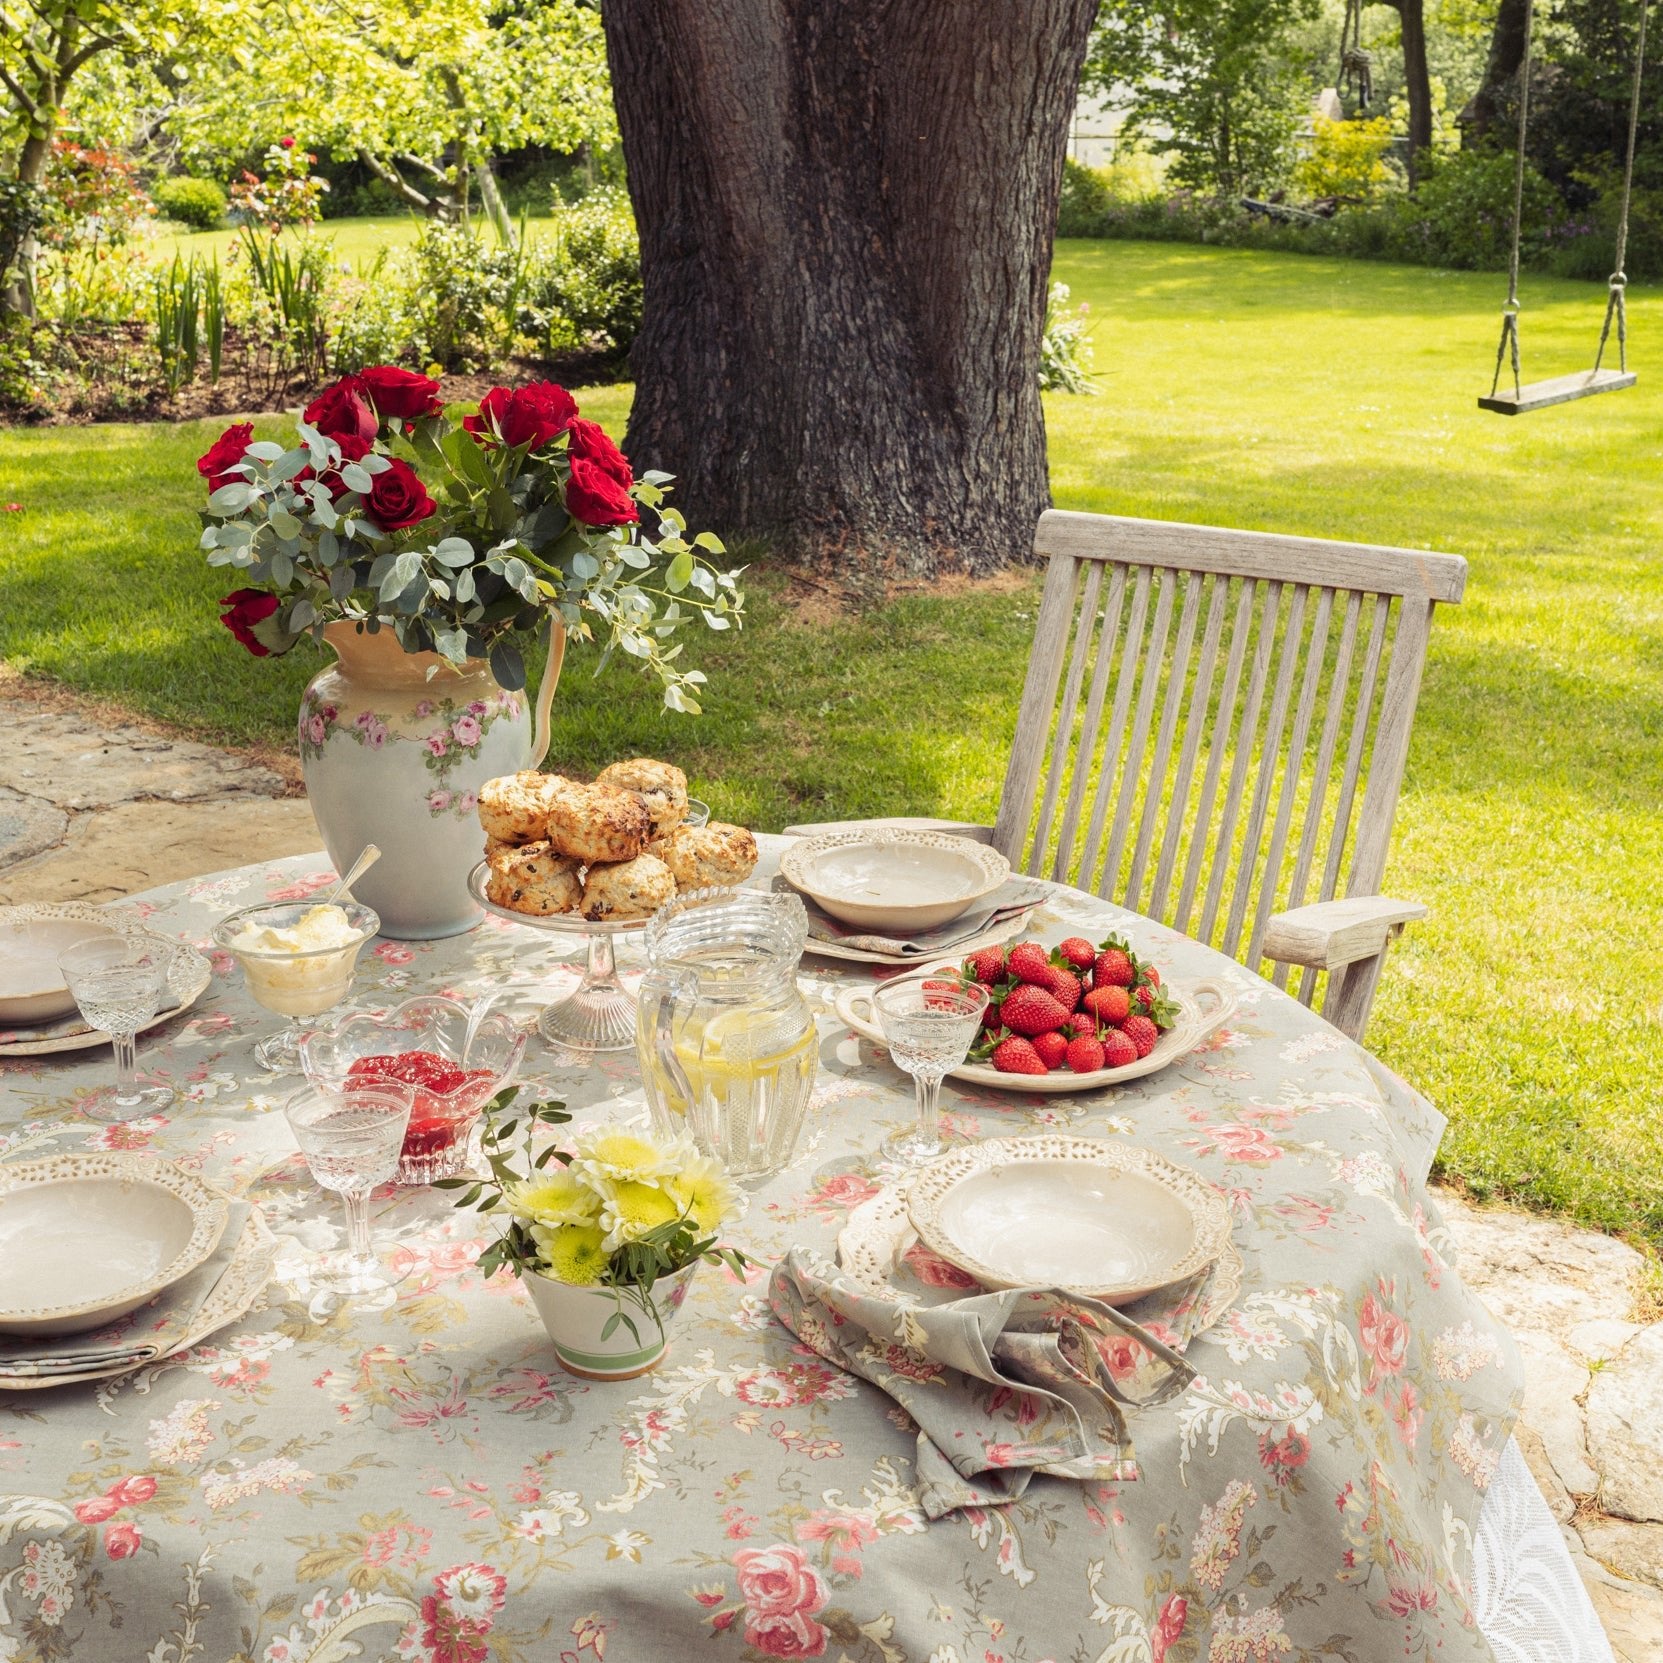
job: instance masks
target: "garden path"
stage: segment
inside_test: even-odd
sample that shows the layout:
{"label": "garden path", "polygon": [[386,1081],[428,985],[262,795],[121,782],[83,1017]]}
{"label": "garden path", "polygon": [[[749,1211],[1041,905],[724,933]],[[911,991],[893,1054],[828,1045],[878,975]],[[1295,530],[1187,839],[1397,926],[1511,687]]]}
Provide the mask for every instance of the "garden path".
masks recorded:
{"label": "garden path", "polygon": [[[1613,1237],[1502,1208],[1476,1208],[1446,1189],[1439,1197],[1460,1249],[1462,1274],[1513,1332],[1529,1364],[1520,1444],[1570,1547],[1620,1660],[1635,1663],[1663,1656],[1663,1471],[1655,1456],[1663,1441],[1663,1322],[1642,1255]],[[50,899],[100,902],[200,873],[313,850],[320,841],[291,767],[199,743],[12,678],[0,682],[0,728],[10,741],[0,753],[0,904]]]}

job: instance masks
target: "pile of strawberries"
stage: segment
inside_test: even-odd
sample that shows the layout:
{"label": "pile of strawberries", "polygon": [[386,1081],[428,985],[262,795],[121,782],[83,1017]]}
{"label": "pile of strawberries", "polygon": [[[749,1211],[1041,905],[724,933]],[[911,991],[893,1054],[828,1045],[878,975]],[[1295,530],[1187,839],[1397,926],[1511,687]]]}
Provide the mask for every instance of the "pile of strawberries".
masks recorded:
{"label": "pile of strawberries", "polygon": [[1159,973],[1121,937],[1111,936],[1096,946],[1078,936],[1063,941],[1049,953],[1037,943],[985,948],[964,960],[964,975],[986,985],[991,993],[981,1033],[969,1059],[1013,1075],[1043,1075],[1064,1067],[1081,1074],[1122,1067],[1151,1054],[1162,1030],[1172,1027],[1179,1009],[1162,991]]}

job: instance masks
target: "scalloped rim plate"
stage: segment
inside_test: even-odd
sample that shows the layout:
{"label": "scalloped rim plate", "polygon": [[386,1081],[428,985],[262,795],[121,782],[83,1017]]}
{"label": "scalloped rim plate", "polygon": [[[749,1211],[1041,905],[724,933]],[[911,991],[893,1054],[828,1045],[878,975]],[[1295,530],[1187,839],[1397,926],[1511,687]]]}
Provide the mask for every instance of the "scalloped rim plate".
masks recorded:
{"label": "scalloped rim plate", "polygon": [[[837,1262],[847,1275],[876,1296],[898,1304],[915,1304],[913,1297],[899,1289],[889,1280],[903,1253],[919,1238],[907,1215],[905,1182],[888,1185],[876,1196],[852,1210],[836,1241]],[[1200,1295],[1200,1302],[1189,1337],[1192,1342],[1221,1321],[1240,1296],[1245,1272],[1242,1256],[1232,1237],[1225,1244]]]}
{"label": "scalloped rim plate", "polygon": [[[45,1215],[27,1220],[36,1233],[50,1232],[50,1247],[64,1247],[58,1272],[70,1285],[46,1285],[50,1303],[20,1303],[20,1298],[40,1284],[41,1268],[30,1255],[20,1261],[0,1255],[0,1333],[19,1336],[71,1334],[93,1329],[127,1314],[192,1271],[213,1253],[225,1228],[227,1209],[223,1194],[174,1163],[129,1153],[87,1153],[62,1155],[0,1167],[0,1217],[11,1203]],[[134,1251],[134,1266],[150,1256],[154,1266],[125,1282],[82,1283],[86,1291],[75,1293],[72,1286],[78,1267],[98,1258],[98,1238],[102,1233],[100,1195],[113,1185],[136,1205],[129,1223],[150,1233],[146,1238],[157,1252]],[[187,1226],[182,1244],[171,1246],[181,1229]]]}
{"label": "scalloped rim plate", "polygon": [[[1151,1150],[1101,1139],[1044,1133],[1038,1136],[989,1139],[949,1153],[926,1164],[906,1186],[906,1209],[911,1225],[928,1248],[991,1289],[1046,1285],[1116,1306],[1195,1276],[1218,1259],[1232,1232],[1226,1198],[1198,1175]],[[1020,1258],[1035,1250],[1035,1226],[1047,1253],[1072,1231],[1082,1251],[1123,1252],[1126,1269],[1110,1283],[1066,1281],[1052,1274],[1023,1273]],[[1001,1214],[997,1192],[1008,1178],[1025,1196],[1032,1211]]]}
{"label": "scalloped rim plate", "polygon": [[[1011,875],[1007,858],[989,846],[947,833],[897,827],[837,831],[800,838],[781,853],[779,875],[831,916],[856,928],[889,932],[939,928],[1000,888]],[[892,870],[883,870],[881,861],[869,871],[860,870],[857,859],[862,851],[901,857],[891,861]],[[826,869],[841,856],[851,868],[838,879]]]}
{"label": "scalloped rim plate", "polygon": [[[1042,1075],[1016,1075],[1002,1072],[988,1064],[968,1062],[949,1072],[948,1078],[1005,1091],[1046,1094],[1086,1092],[1147,1076],[1181,1060],[1208,1040],[1235,1013],[1236,998],[1220,982],[1205,980],[1184,984],[1165,984],[1165,992],[1179,1007],[1179,1016],[1172,1029],[1165,1030],[1149,1055],[1123,1067],[1078,1074],[1064,1068]],[[847,987],[834,1002],[838,1017],[854,1031],[881,1046],[886,1042],[872,1009],[872,986]],[[908,976],[923,977],[961,966],[959,957],[939,961],[907,971]]]}

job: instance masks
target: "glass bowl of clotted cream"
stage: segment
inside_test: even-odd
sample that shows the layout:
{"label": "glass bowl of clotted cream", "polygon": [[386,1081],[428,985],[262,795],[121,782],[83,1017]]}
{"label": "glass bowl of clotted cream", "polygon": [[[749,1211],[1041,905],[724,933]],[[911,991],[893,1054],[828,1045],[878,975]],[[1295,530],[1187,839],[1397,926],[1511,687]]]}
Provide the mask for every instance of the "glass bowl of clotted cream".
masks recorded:
{"label": "glass bowl of clotted cream", "polygon": [[255,1058],[271,1073],[294,1073],[300,1068],[299,1045],[304,1019],[319,1016],[342,1001],[350,989],[360,947],[378,931],[380,921],[375,911],[352,900],[329,902],[306,901],[254,906],[227,915],[212,931],[216,945],[234,955],[241,965],[250,994],[262,1007],[290,1018],[288,1026],[258,1043]]}

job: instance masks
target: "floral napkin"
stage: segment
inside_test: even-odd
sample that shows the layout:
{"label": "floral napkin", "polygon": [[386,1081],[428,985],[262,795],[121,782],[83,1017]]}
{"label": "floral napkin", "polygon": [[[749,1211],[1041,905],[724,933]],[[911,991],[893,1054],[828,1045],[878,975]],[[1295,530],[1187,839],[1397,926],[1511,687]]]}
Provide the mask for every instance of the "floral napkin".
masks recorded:
{"label": "floral napkin", "polygon": [[[976,907],[936,929],[901,937],[883,935],[835,920],[806,895],[799,895],[807,912],[809,938],[897,958],[923,958],[940,954],[971,940],[995,926],[1026,915],[1049,898],[1040,885],[1013,877]],[[782,876],[775,880],[774,888],[789,893],[796,893]]]}
{"label": "floral napkin", "polygon": [[0,1337],[0,1380],[92,1373],[129,1364],[136,1366],[172,1352],[186,1337],[201,1310],[230,1265],[252,1209],[248,1202],[232,1201],[228,1204],[226,1226],[215,1251],[204,1263],[132,1314],[91,1332],[50,1337]]}
{"label": "floral napkin", "polygon": [[1141,1405],[1161,1403],[1186,1387],[1196,1374],[1177,1351],[1140,1324],[1103,1303],[1042,1288],[979,1292],[935,1305],[882,1297],[812,1249],[797,1247],[777,1265],[769,1288],[774,1315],[810,1349],[881,1388],[907,1411],[919,1428],[917,1469],[921,1506],[932,1519],[961,1507],[1002,1504],[1022,1495],[1033,1473],[1102,1480],[1136,1476],[1127,1413]]}

